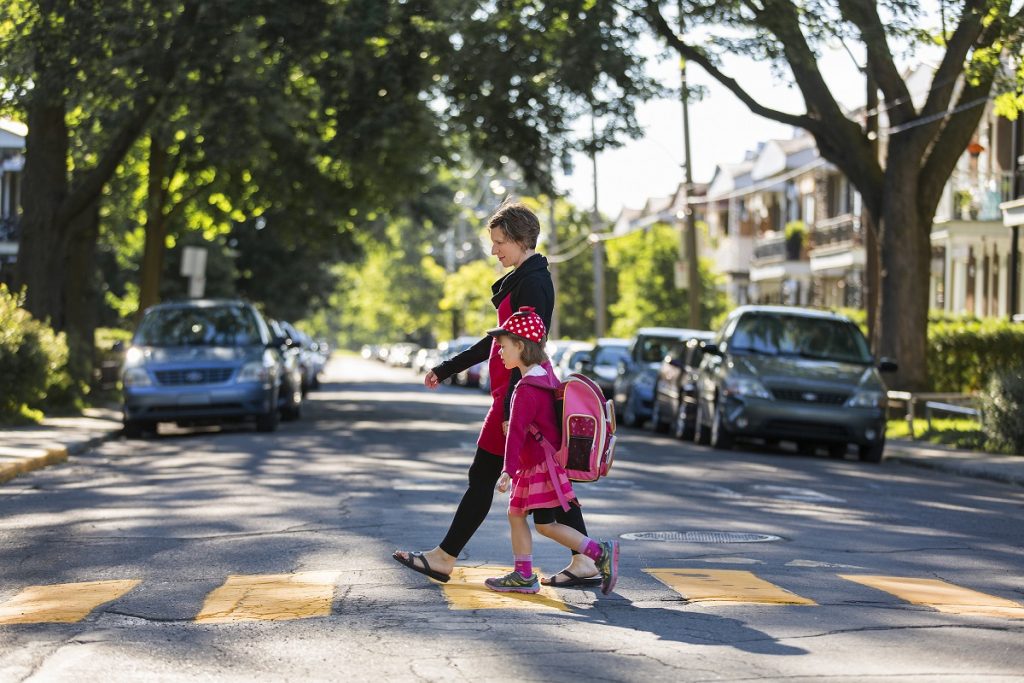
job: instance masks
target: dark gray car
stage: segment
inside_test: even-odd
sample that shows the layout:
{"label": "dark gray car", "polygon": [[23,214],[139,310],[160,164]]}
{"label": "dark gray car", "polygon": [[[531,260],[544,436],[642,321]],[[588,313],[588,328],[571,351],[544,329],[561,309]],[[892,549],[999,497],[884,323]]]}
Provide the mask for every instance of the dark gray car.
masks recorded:
{"label": "dark gray car", "polygon": [[879,462],[883,457],[886,420],[886,388],[878,372],[897,369],[894,363],[885,360],[876,364],[863,333],[846,317],[832,313],[792,307],[746,306],[732,311],[713,343],[705,344],[705,355],[698,374],[698,402],[695,437],[699,443],[711,443],[715,448],[730,449],[737,437],[753,437],[771,441],[793,441],[804,450],[825,446],[834,457],[845,454],[848,444],[857,445],[861,460]]}

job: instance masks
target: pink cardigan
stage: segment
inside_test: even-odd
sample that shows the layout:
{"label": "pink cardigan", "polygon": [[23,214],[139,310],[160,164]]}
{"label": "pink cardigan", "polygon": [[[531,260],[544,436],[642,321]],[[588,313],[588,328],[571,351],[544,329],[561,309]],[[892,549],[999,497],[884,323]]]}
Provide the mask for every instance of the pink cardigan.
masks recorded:
{"label": "pink cardigan", "polygon": [[532,368],[519,382],[514,391],[505,448],[504,471],[514,478],[520,472],[543,463],[545,459],[544,450],[528,431],[530,425],[534,424],[547,441],[557,449],[561,441],[561,433],[555,410],[555,390],[560,384],[547,363]]}

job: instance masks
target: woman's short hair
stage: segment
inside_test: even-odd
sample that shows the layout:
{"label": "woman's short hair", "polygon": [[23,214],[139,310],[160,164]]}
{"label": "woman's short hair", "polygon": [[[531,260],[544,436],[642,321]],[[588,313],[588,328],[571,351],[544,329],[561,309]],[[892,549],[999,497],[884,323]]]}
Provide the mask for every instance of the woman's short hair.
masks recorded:
{"label": "woman's short hair", "polygon": [[540,230],[540,224],[538,218],[531,210],[520,202],[502,204],[490,218],[488,222],[488,229],[500,228],[510,240],[519,244],[528,249],[536,248]]}
{"label": "woman's short hair", "polygon": [[520,357],[523,363],[528,366],[540,364],[549,359],[542,344],[524,338],[517,335],[508,335],[515,341],[521,344],[523,348]]}

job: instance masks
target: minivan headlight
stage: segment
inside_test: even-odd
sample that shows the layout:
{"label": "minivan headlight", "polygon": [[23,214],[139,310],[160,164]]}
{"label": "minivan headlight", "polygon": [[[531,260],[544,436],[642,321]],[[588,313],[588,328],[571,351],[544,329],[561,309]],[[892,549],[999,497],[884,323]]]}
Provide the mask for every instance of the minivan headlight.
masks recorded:
{"label": "minivan headlight", "polygon": [[152,381],[149,375],[143,367],[129,367],[124,370],[122,379],[124,387],[144,387],[152,385]]}
{"label": "minivan headlight", "polygon": [[252,361],[243,365],[237,376],[236,381],[240,383],[245,382],[266,382],[269,377],[269,369],[260,361]]}
{"label": "minivan headlight", "polygon": [[884,393],[879,391],[867,391],[861,390],[856,392],[847,402],[847,406],[852,407],[884,408],[887,407],[887,399]]}
{"label": "minivan headlight", "polygon": [[734,396],[742,398],[754,398],[773,399],[772,395],[759,380],[752,377],[739,376],[741,377],[730,377],[724,381],[722,388],[724,394],[730,396]]}

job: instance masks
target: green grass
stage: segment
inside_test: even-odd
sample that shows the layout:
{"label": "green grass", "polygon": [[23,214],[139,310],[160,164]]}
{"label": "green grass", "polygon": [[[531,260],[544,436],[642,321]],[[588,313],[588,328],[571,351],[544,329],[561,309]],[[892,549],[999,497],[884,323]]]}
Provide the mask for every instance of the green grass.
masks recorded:
{"label": "green grass", "polygon": [[[949,446],[960,449],[983,451],[990,450],[987,446],[988,439],[979,421],[967,418],[946,418],[938,419],[932,418],[930,430],[927,419],[914,419],[914,440]],[[888,438],[910,438],[906,420],[888,420],[886,434]]]}

